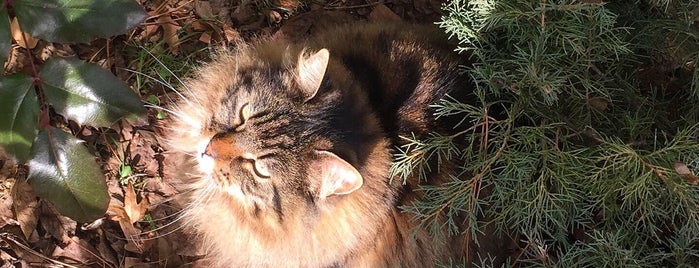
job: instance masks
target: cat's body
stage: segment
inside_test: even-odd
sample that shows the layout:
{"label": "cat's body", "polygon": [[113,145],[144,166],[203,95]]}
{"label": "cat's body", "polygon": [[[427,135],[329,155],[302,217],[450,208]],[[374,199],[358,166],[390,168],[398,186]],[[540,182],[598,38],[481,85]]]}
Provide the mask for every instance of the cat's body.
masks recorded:
{"label": "cat's body", "polygon": [[[401,212],[399,206],[408,205],[419,196],[417,178],[409,179],[404,185],[401,179],[388,177],[392,154],[400,141],[399,136],[424,135],[428,132],[448,129],[434,119],[429,106],[457,87],[457,63],[442,37],[431,29],[406,25],[381,26],[364,25],[342,28],[320,35],[303,44],[289,44],[268,41],[241,47],[202,68],[197,76],[187,82],[184,97],[173,108],[175,114],[165,127],[171,151],[189,154],[199,168],[177,178],[194,189],[190,194],[187,227],[199,237],[208,250],[208,258],[213,265],[224,267],[432,267],[439,263],[465,258],[469,242],[460,236],[443,239],[444,243],[436,243],[426,230],[418,230],[411,214]],[[436,184],[444,181],[451,167],[446,162],[440,172],[431,172],[428,182]]]}

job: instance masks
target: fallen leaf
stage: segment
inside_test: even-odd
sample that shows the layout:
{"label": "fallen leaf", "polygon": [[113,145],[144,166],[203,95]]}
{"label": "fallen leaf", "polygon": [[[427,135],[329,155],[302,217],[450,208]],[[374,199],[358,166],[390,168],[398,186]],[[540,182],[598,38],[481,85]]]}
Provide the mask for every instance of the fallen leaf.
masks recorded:
{"label": "fallen leaf", "polygon": [[124,207],[125,213],[128,217],[130,219],[130,223],[133,224],[141,220],[144,216],[149,206],[147,199],[141,199],[141,202],[137,202],[137,197],[133,186],[130,181],[125,190],[124,195]]}
{"label": "fallen leaf", "polygon": [[[35,48],[38,43],[39,40],[35,38],[24,32],[22,32],[19,26],[18,22],[16,18],[13,18],[10,25],[11,29],[11,34],[16,43],[20,46],[24,48],[32,49]],[[26,44],[25,42],[26,39]]]}
{"label": "fallen leaf", "polygon": [[609,102],[609,101],[603,98],[599,97],[591,97],[586,100],[587,104],[592,108],[596,110],[601,112],[606,110],[608,108]]}
{"label": "fallen leaf", "polygon": [[38,214],[39,221],[44,229],[52,236],[60,241],[64,243],[70,240],[70,234],[74,234],[77,227],[77,223],[73,220],[65,216],[62,216],[49,202],[41,201],[39,203],[39,216]]}
{"label": "fallen leaf", "polygon": [[117,222],[120,226],[124,235],[128,243],[123,248],[129,251],[139,253],[143,253],[145,248],[143,242],[140,238],[140,231],[132,224],[130,219],[123,206],[112,199],[109,205],[108,209],[106,213],[110,220]]}
{"label": "fallen leaf", "polygon": [[16,267],[18,266],[14,265],[18,260],[18,259],[9,254],[5,251],[1,249],[0,250],[0,260],[3,264],[2,265],[3,268],[8,267]]}
{"label": "fallen leaf", "polygon": [[372,22],[382,22],[401,21],[401,18],[391,10],[383,4],[378,4],[380,5],[376,5],[368,16],[368,20]]}
{"label": "fallen leaf", "polygon": [[209,1],[204,1],[196,0],[198,1],[194,1],[194,8],[195,14],[204,19],[211,19],[215,17],[213,10]]}
{"label": "fallen leaf", "polygon": [[690,185],[695,185],[699,184],[699,179],[689,167],[685,164],[681,162],[674,162],[673,166],[676,172],[687,181]]}
{"label": "fallen leaf", "polygon": [[228,43],[232,43],[240,39],[241,37],[239,32],[228,25],[227,24],[223,24],[222,26],[226,40]]}
{"label": "fallen leaf", "polygon": [[231,16],[234,22],[239,25],[249,25],[259,23],[262,21],[260,15],[257,11],[255,7],[255,1],[249,0],[242,0],[236,8],[232,13]]}
{"label": "fallen leaf", "polygon": [[160,16],[158,19],[158,24],[162,27],[163,31],[163,38],[168,45],[169,45],[170,49],[173,54],[178,54],[179,50],[179,38],[177,34],[178,31],[181,27],[173,20],[171,16]]}
{"label": "fallen leaf", "polygon": [[62,261],[68,263],[86,266],[87,264],[97,262],[104,264],[108,263],[100,258],[96,250],[90,245],[85,241],[73,235],[63,247],[56,247],[51,255],[52,257]]}
{"label": "fallen leaf", "polygon": [[14,200],[13,205],[17,221],[19,222],[21,230],[27,240],[31,241],[30,237],[35,230],[38,222],[37,211],[38,213],[38,199],[34,194],[30,185],[25,180],[21,179],[14,184],[12,196]]}
{"label": "fallen leaf", "polygon": [[112,267],[119,267],[118,265],[119,263],[116,254],[117,249],[114,247],[115,245],[111,243],[106,237],[104,232],[102,230],[98,230],[97,232],[99,236],[99,241],[96,246],[98,251],[101,258],[107,261],[112,264]]}
{"label": "fallen leaf", "polygon": [[211,44],[212,37],[210,33],[206,32],[205,32],[201,34],[198,40],[202,42],[207,44]]}
{"label": "fallen leaf", "polygon": [[13,207],[14,199],[13,195],[11,194],[15,180],[14,178],[3,178],[3,176],[0,176],[0,182],[2,182],[2,185],[0,185],[0,228],[12,223],[8,220],[15,218],[12,207]]}
{"label": "fallen leaf", "polygon": [[37,264],[44,263],[51,260],[45,257],[40,253],[34,250],[21,242],[20,238],[8,233],[2,233],[0,236],[0,240],[1,240],[8,244],[14,254],[15,253],[19,259],[27,262]]}

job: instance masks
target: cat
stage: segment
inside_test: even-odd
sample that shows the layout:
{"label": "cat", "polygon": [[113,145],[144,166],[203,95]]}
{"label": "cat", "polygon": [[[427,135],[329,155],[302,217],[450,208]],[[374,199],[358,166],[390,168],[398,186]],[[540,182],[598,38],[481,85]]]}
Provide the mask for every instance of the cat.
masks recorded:
{"label": "cat", "polygon": [[[213,267],[433,267],[438,264],[473,258],[474,244],[462,235],[447,236],[438,244],[427,230],[419,229],[413,215],[398,209],[420,197],[417,177],[404,180],[388,177],[393,154],[402,141],[399,137],[414,135],[421,137],[432,131],[450,132],[451,126],[435,119],[429,106],[449,94],[455,94],[468,88],[459,75],[460,60],[439,30],[431,27],[399,23],[380,24],[340,26],[295,44],[270,40],[238,45],[233,51],[221,54],[212,62],[201,67],[194,76],[185,82],[181,98],[170,109],[173,115],[165,123],[164,137],[171,152],[185,154],[196,163],[197,169],[179,173],[178,179],[189,187],[186,227],[207,249],[207,260]],[[446,180],[454,164],[442,163],[439,169],[432,169],[427,183],[437,184]]]}

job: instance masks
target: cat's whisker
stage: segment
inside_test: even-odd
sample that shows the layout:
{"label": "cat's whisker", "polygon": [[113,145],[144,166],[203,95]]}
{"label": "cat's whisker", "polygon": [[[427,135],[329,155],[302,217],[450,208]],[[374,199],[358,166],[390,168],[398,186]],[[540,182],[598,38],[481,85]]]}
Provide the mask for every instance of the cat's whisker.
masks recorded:
{"label": "cat's whisker", "polygon": [[[167,88],[173,92],[178,95],[178,97],[185,101],[188,105],[192,106],[193,105],[189,98],[186,97],[179,91],[176,88],[162,80],[154,77],[145,73],[139,71],[126,68],[122,68],[123,70],[139,75],[143,76]],[[165,94],[165,95],[171,103],[175,103],[173,99],[168,96],[170,95]]]}
{"label": "cat's whisker", "polygon": [[179,118],[185,118],[187,117],[183,114],[179,112],[177,112],[173,110],[156,105],[148,103],[143,105],[148,108],[152,108],[162,110],[167,112]]}
{"label": "cat's whisker", "polygon": [[[158,218],[150,219],[149,222],[158,222],[170,219],[179,215],[183,213],[184,213],[184,209],[186,209],[190,207],[189,205],[184,208],[182,208],[175,212],[169,215],[164,216],[160,218]],[[156,204],[152,204],[153,208],[161,205],[172,200],[173,198],[174,197],[170,197]],[[178,193],[178,195],[184,194],[188,194],[197,189],[189,189],[189,190],[182,192]]]}
{"label": "cat's whisker", "polygon": [[174,220],[164,225],[146,232],[143,232],[139,235],[145,235],[149,233],[153,233],[167,228],[179,222],[183,219],[187,218],[187,220],[183,222],[181,222],[179,226],[165,233],[157,235],[153,237],[144,238],[143,240],[152,240],[164,237],[180,230],[185,227],[195,219],[195,217],[186,217],[195,212],[193,208],[209,201],[215,192],[215,186],[213,183],[209,183],[202,191],[200,195],[192,202],[180,211],[174,214],[179,214]]}
{"label": "cat's whisker", "polygon": [[[159,59],[157,57],[144,47],[142,47],[146,52],[170,74],[179,82],[183,89],[187,91],[187,93],[191,96],[195,96],[191,89],[188,87],[186,83],[182,80],[168,67]],[[201,106],[202,106],[201,102],[195,97],[194,100]]]}

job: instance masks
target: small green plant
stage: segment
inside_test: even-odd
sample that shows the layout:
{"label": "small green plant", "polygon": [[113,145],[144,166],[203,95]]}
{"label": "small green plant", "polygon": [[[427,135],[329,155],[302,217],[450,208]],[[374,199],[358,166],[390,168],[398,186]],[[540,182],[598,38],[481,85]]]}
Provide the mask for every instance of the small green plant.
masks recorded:
{"label": "small green plant", "polygon": [[[63,214],[81,222],[92,221],[102,216],[107,208],[109,201],[105,179],[94,157],[76,137],[52,125],[49,107],[62,116],[81,125],[91,125],[97,127],[109,127],[122,117],[137,118],[146,113],[139,97],[122,81],[109,72],[96,65],[74,58],[51,58],[41,64],[26,50],[27,55],[32,63],[29,73],[19,73],[0,77],[0,145],[4,150],[29,166],[28,180],[36,194],[40,197],[51,202]],[[4,0],[0,10],[0,55],[3,61],[7,59],[11,44],[9,21],[12,14],[19,23],[21,30],[35,37],[51,42],[85,42],[122,33],[141,22],[148,15],[139,4],[132,0]]]}

